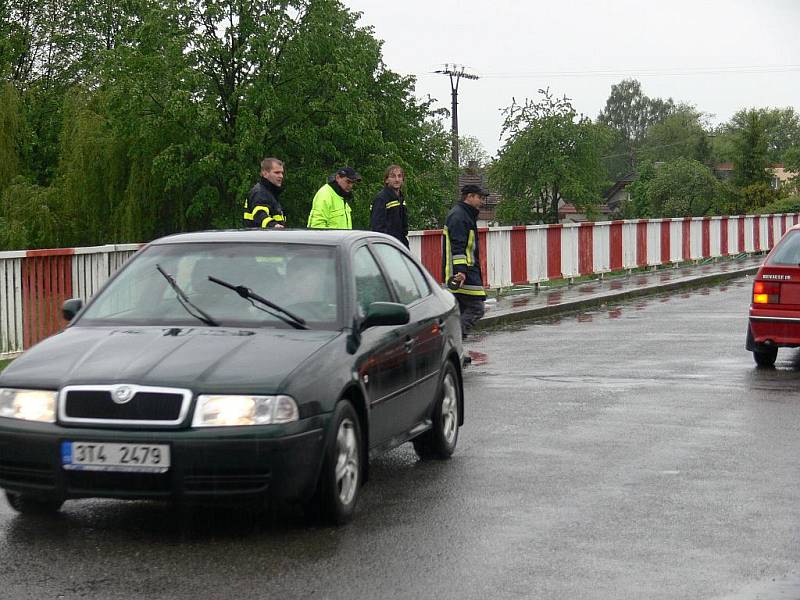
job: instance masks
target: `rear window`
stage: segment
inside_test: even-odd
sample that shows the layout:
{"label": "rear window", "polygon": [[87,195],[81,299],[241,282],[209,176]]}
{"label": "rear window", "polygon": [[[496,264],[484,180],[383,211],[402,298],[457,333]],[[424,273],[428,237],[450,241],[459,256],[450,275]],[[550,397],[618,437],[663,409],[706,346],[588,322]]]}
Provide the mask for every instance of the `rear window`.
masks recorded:
{"label": "rear window", "polygon": [[800,231],[792,231],[787,234],[779,243],[772,254],[768,259],[767,264],[775,265],[796,266],[800,265]]}

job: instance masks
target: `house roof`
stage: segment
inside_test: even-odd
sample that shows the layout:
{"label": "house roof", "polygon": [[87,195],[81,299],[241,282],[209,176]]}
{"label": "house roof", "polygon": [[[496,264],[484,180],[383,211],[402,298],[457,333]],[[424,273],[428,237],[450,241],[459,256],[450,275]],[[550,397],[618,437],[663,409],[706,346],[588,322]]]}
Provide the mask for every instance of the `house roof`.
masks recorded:
{"label": "house roof", "polygon": [[636,172],[632,171],[619,178],[614,184],[603,193],[603,198],[610,198],[636,180],[637,176]]}

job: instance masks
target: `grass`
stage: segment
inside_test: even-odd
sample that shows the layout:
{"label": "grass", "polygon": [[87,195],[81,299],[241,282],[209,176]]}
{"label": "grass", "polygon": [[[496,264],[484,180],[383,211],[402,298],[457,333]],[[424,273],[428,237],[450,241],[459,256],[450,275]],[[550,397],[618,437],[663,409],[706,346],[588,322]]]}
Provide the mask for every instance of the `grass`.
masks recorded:
{"label": "grass", "polygon": [[0,371],[1,371],[14,359],[8,359],[6,360],[0,360]]}

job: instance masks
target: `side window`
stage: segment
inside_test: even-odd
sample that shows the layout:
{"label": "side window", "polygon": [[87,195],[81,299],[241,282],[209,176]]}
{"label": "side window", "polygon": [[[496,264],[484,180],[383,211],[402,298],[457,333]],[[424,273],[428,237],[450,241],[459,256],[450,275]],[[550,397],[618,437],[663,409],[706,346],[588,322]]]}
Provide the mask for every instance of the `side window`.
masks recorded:
{"label": "side window", "polygon": [[392,297],[386,282],[375,260],[370,253],[367,247],[363,246],[356,251],[353,258],[353,268],[355,279],[357,301],[363,314],[366,314],[368,306],[373,302],[392,302]]}
{"label": "side window", "polygon": [[421,296],[424,297],[430,294],[431,290],[428,281],[419,268],[413,261],[406,256],[402,255],[403,259],[415,282],[418,290]]}
{"label": "side window", "polygon": [[388,275],[392,281],[400,302],[407,305],[419,300],[422,296],[409,269],[409,264],[403,253],[391,246],[386,244],[375,244],[374,247],[382,262],[386,269]]}

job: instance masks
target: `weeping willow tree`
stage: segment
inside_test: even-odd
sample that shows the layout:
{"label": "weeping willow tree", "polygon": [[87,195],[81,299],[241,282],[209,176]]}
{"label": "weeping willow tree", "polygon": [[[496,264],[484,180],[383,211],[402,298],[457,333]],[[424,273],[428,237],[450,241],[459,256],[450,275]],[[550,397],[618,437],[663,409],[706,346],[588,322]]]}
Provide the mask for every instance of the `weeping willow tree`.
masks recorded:
{"label": "weeping willow tree", "polygon": [[0,84],[0,194],[5,189],[14,177],[20,174],[20,156],[19,147],[22,141],[22,133],[23,121],[19,96],[14,87],[10,83]]}
{"label": "weeping willow tree", "polygon": [[68,95],[64,105],[64,126],[61,137],[61,158],[54,187],[59,188],[60,216],[63,220],[64,235],[75,245],[91,245],[119,239],[124,234],[116,219],[117,206],[128,183],[129,164],[125,142],[113,130],[99,108],[100,102],[97,94],[92,95],[74,88]]}

